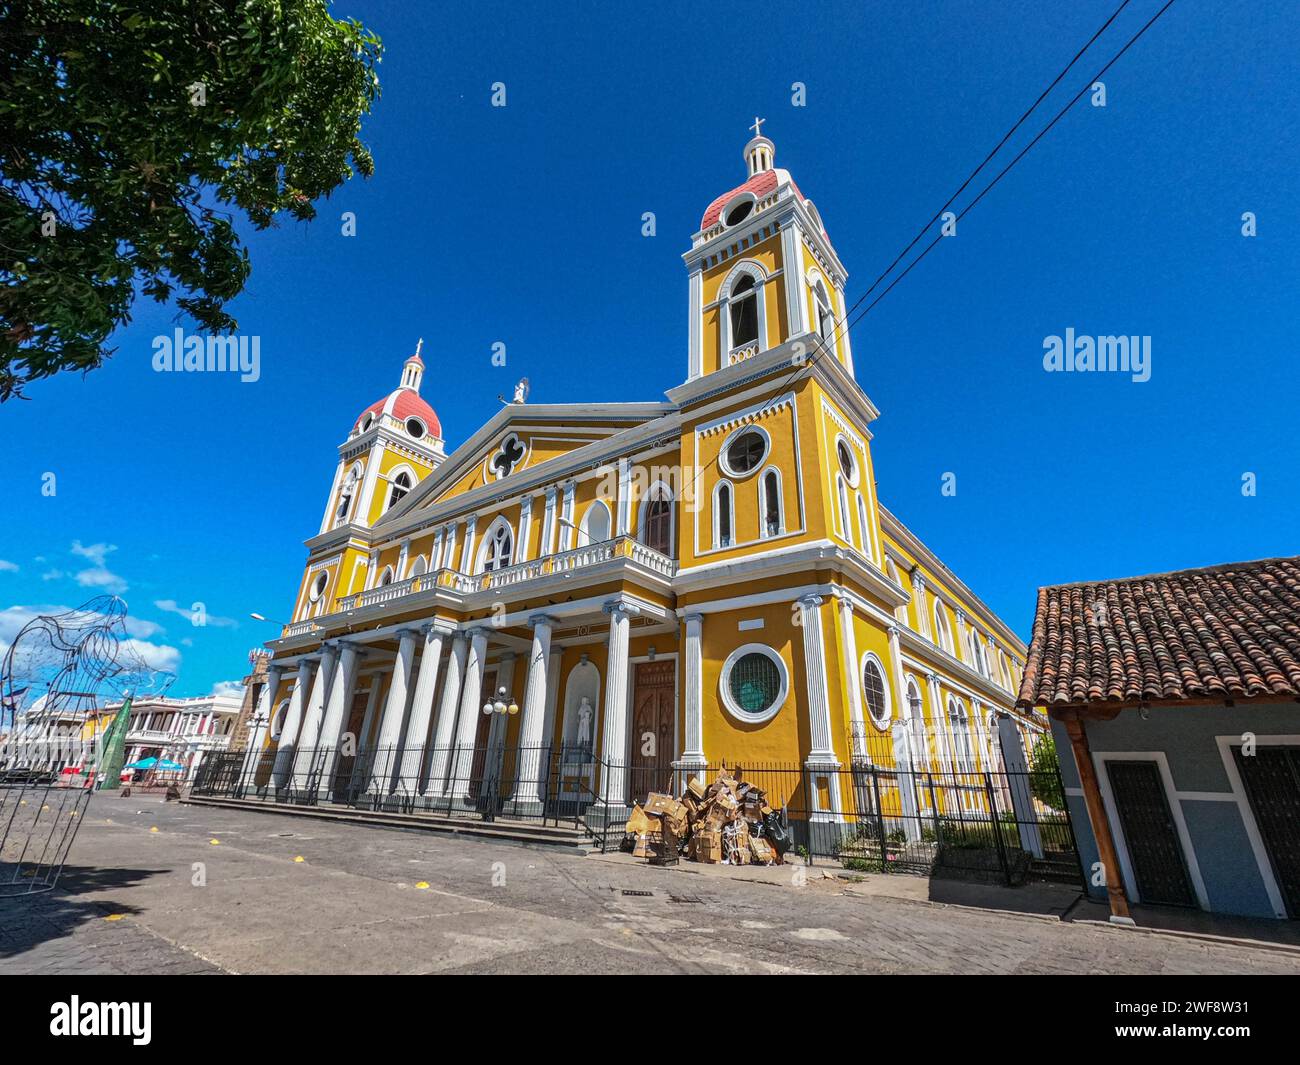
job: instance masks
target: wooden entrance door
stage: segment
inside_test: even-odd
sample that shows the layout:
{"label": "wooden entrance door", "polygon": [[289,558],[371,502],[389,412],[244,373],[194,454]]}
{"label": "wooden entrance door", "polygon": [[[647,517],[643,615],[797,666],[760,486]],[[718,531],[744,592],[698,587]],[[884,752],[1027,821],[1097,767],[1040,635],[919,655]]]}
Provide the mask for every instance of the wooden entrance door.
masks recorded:
{"label": "wooden entrance door", "polygon": [[1105,763],[1141,903],[1193,907],[1196,903],[1176,825],[1171,814],[1158,765],[1153,761],[1110,760]]}
{"label": "wooden entrance door", "polygon": [[648,792],[672,790],[671,764],[676,754],[675,690],[676,686],[675,659],[666,661],[637,663],[634,682],[631,724],[629,743],[630,748],[628,794],[630,800],[642,801]]}

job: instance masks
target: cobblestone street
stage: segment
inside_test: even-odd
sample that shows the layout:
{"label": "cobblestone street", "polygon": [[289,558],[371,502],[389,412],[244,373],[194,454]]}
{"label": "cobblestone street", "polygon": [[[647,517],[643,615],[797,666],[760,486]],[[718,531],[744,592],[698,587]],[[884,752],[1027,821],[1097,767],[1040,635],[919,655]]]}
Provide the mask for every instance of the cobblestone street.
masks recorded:
{"label": "cobblestone street", "polygon": [[746,882],[429,833],[353,826],[265,813],[184,806],[108,795],[93,798],[59,890],[41,898],[0,902],[0,973],[588,973],[741,972],[766,973],[1300,973],[1299,955],[1008,913],[847,894],[844,882],[811,876],[803,885]]}

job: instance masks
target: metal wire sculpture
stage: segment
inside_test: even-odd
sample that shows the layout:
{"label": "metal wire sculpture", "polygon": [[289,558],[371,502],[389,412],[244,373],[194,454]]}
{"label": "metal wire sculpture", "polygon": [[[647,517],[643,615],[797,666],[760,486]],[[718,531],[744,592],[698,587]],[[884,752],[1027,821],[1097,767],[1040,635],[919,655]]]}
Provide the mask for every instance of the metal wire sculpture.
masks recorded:
{"label": "metal wire sculpture", "polygon": [[[34,616],[17,634],[0,664],[0,898],[41,893],[56,887],[94,787],[115,786],[132,696],[162,694],[176,677],[169,672],[150,667],[127,634],[127,603],[115,596],[97,596],[75,610]],[[121,701],[120,709],[105,709],[114,696]]]}

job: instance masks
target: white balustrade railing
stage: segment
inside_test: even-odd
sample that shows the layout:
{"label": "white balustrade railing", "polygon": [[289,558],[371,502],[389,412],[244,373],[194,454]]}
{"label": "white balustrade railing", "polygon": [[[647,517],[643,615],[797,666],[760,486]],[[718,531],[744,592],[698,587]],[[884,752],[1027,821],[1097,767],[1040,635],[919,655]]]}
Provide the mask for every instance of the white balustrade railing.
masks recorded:
{"label": "white balustrade railing", "polygon": [[[343,597],[338,600],[338,610],[344,611],[387,603],[439,587],[462,593],[499,589],[520,585],[547,575],[576,573],[600,564],[623,559],[665,577],[676,574],[677,562],[627,535],[591,544],[479,574],[471,575],[445,568]],[[287,626],[285,632],[286,637],[304,635],[320,625],[314,618]]]}

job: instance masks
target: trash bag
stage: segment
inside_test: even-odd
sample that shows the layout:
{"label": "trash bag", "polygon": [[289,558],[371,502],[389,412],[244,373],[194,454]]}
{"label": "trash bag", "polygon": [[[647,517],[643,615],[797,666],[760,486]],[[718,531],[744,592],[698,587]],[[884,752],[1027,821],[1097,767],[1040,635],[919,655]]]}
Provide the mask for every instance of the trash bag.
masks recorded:
{"label": "trash bag", "polygon": [[782,859],[792,844],[792,836],[789,825],[788,810],[783,806],[779,811],[775,811],[765,816],[763,823],[764,829],[763,836]]}

